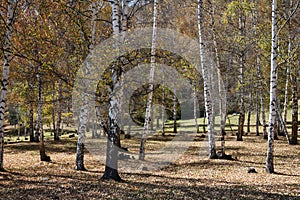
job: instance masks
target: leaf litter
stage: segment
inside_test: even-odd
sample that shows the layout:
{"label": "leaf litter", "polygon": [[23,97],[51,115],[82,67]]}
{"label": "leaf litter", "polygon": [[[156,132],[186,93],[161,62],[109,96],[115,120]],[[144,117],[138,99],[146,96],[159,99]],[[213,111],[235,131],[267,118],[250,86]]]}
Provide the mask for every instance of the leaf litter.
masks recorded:
{"label": "leaf litter", "polygon": [[[100,180],[104,170],[104,165],[97,160],[93,155],[86,153],[85,158],[85,164],[88,171],[84,172],[75,170],[75,161],[76,139],[66,139],[57,143],[50,141],[46,141],[47,154],[51,156],[52,162],[40,162],[38,152],[34,153],[30,148],[37,150],[37,143],[25,143],[9,144],[5,146],[5,156],[4,161],[5,172],[0,172],[0,199],[117,199],[299,199],[300,193],[300,145],[289,146],[283,138],[275,142],[275,174],[266,174],[265,169],[265,162],[267,141],[254,135],[244,136],[244,142],[237,142],[234,137],[227,136],[226,147],[226,153],[234,156],[237,160],[210,160],[198,155],[204,140],[194,141],[184,155],[175,162],[159,170],[151,171],[119,172],[124,181],[120,182]],[[259,173],[247,173],[248,167],[253,167]],[[69,148],[62,148],[62,143],[67,143]]]}

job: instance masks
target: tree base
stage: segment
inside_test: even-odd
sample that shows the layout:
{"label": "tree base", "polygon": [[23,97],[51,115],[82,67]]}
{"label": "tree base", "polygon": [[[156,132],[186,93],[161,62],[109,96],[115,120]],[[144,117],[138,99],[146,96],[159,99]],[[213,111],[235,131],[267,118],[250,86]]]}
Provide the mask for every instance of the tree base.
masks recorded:
{"label": "tree base", "polygon": [[51,160],[50,156],[44,155],[40,157],[41,161],[50,162],[51,162]]}
{"label": "tree base", "polygon": [[131,139],[131,135],[127,135],[126,133],[125,138],[126,139]]}
{"label": "tree base", "polygon": [[233,155],[228,155],[224,153],[225,154],[219,153],[217,155],[218,159],[229,160],[238,160],[236,159],[235,159],[231,156]]}
{"label": "tree base", "polygon": [[218,155],[216,153],[214,154],[209,156],[209,159],[218,159]]}
{"label": "tree base", "polygon": [[79,171],[88,171],[84,166],[82,167],[76,167],[76,170]]}
{"label": "tree base", "polygon": [[119,175],[117,169],[114,169],[110,167],[106,166],[105,169],[104,175],[101,178],[101,180],[113,180],[118,182],[122,182],[123,181]]}
{"label": "tree base", "polygon": [[0,168],[0,172],[9,172],[3,168]]}
{"label": "tree base", "polygon": [[290,145],[298,145],[299,144],[298,141],[295,141],[291,140],[290,143]]}
{"label": "tree base", "polygon": [[275,173],[274,169],[270,169],[266,168],[266,172],[270,174],[274,174]]}
{"label": "tree base", "polygon": [[33,137],[31,137],[30,140],[30,142],[38,142],[36,143],[40,142],[39,139],[39,137],[37,136]]}

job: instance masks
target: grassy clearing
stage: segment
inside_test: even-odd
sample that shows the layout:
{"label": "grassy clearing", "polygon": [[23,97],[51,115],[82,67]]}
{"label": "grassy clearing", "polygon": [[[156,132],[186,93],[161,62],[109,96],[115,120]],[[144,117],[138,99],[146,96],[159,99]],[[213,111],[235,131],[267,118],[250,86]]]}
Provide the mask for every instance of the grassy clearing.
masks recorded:
{"label": "grassy clearing", "polygon": [[[276,174],[266,174],[264,169],[267,144],[265,140],[252,134],[245,136],[243,142],[236,142],[235,137],[228,134],[226,144],[228,153],[238,158],[234,161],[220,160],[209,160],[200,156],[200,152],[206,145],[204,139],[197,136],[183,156],[173,163],[159,170],[153,171],[147,171],[119,170],[124,182],[104,181],[100,180],[104,170],[104,164],[88,152],[85,158],[86,167],[90,170],[86,172],[79,172],[74,170],[74,166],[76,146],[76,138],[64,138],[60,141],[55,143],[49,140],[46,141],[47,153],[51,156],[52,162],[39,162],[38,143],[23,142],[12,144],[6,144],[5,149],[5,172],[0,172],[0,199],[299,199],[300,193],[300,146],[287,146],[285,139],[277,140],[275,146],[275,166]],[[147,142],[148,153],[164,146],[166,141],[172,139],[170,135],[168,140],[152,136]],[[128,147],[130,152],[134,153],[138,152],[138,140],[134,138],[130,140],[122,140],[123,145]],[[258,174],[250,174],[246,172],[250,166],[255,167]]]}

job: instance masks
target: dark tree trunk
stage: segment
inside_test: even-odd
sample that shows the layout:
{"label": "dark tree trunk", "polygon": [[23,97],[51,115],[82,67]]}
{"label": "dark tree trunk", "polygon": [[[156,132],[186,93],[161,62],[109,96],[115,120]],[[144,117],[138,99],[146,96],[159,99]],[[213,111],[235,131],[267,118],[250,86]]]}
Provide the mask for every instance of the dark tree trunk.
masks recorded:
{"label": "dark tree trunk", "polygon": [[38,88],[37,111],[37,125],[36,129],[37,133],[36,136],[39,137],[40,147],[40,160],[43,161],[51,161],[49,156],[47,156],[45,151],[44,136],[43,132],[42,113],[43,108],[42,95],[42,81],[40,65],[38,65],[37,82],[38,80]]}
{"label": "dark tree trunk", "polygon": [[44,140],[44,136],[43,133],[40,133],[40,160],[43,161],[47,161],[47,162],[51,161],[50,156],[46,155],[45,148]]}
{"label": "dark tree trunk", "polygon": [[259,130],[260,122],[260,118],[259,120],[260,115],[259,108],[259,99],[258,95],[259,96],[258,92],[256,92],[256,104],[255,102],[256,109],[255,107],[256,113],[256,136],[259,136],[260,134]]}
{"label": "dark tree trunk", "polygon": [[61,102],[63,98],[62,93],[62,82],[60,79],[58,87],[58,93],[57,110],[57,117],[56,126],[56,130],[54,134],[54,140],[57,141],[59,140],[59,135],[62,130],[60,129],[61,125],[62,117],[62,104]]}
{"label": "dark tree trunk", "polygon": [[174,92],[174,98],[173,96],[174,100],[173,98],[174,103],[173,112],[173,121],[174,119],[173,128],[173,132],[176,133],[177,133],[177,104],[176,99],[177,101],[176,96],[176,95]]}
{"label": "dark tree trunk", "polygon": [[239,116],[238,132],[237,133],[237,141],[243,141],[243,138],[242,137],[244,133],[244,126],[245,116],[244,112],[241,112]]}
{"label": "dark tree trunk", "polygon": [[29,115],[29,132],[30,142],[35,142],[34,131],[34,117],[33,104],[34,103],[30,102]]}
{"label": "dark tree trunk", "polygon": [[151,110],[151,114],[150,129],[150,133],[153,134],[154,134],[154,108],[153,103],[152,101]]}
{"label": "dark tree trunk", "polygon": [[297,138],[298,136],[298,95],[298,85],[297,87],[298,82],[298,78],[299,70],[296,69],[292,76],[293,81],[292,84],[293,84],[292,87],[292,133],[290,143],[291,144],[295,145],[298,144]]}
{"label": "dark tree trunk", "polygon": [[118,170],[110,167],[106,165],[105,167],[105,171],[103,176],[102,177],[103,180],[107,180],[111,179],[116,181],[120,181],[122,180],[118,173]]}
{"label": "dark tree trunk", "polygon": [[162,107],[161,112],[162,128],[162,136],[165,136],[165,129],[164,131],[165,127],[165,87],[164,89],[165,85],[164,83],[165,79],[164,74],[163,72],[162,83]]}
{"label": "dark tree trunk", "polygon": [[125,138],[130,139],[131,137],[131,125],[129,124],[127,128],[127,132],[125,136]]}
{"label": "dark tree trunk", "polygon": [[54,135],[54,141],[55,139],[55,134],[56,130],[55,121],[55,84],[53,84],[52,95],[52,110],[51,108],[52,114],[52,125],[53,129],[52,131]]}
{"label": "dark tree trunk", "polygon": [[251,132],[250,128],[251,124],[251,110],[248,111],[247,124],[247,134]]}
{"label": "dark tree trunk", "polygon": [[250,96],[250,100],[248,112],[247,121],[247,134],[251,132],[250,128],[251,126],[251,115],[253,104],[253,97],[252,92],[251,90]]}
{"label": "dark tree trunk", "polygon": [[224,129],[222,129],[221,132],[221,157],[224,157],[226,155],[225,150],[225,137],[226,133]]}

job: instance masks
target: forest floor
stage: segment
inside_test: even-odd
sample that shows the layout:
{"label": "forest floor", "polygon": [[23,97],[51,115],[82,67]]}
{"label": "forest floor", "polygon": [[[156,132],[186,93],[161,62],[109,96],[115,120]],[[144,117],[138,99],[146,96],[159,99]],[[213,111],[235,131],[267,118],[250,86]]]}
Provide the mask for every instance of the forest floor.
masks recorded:
{"label": "forest floor", "polygon": [[[246,135],[243,142],[236,142],[234,136],[227,134],[226,139],[227,154],[231,154],[237,160],[209,160],[198,155],[205,140],[198,136],[191,144],[187,151],[176,161],[163,168],[156,170],[133,171],[119,170],[123,182],[107,181],[101,179],[105,166],[90,153],[85,154],[85,164],[88,171],[75,171],[76,138],[63,137],[59,142],[46,141],[46,153],[51,156],[52,162],[39,162],[39,143],[22,142],[5,145],[5,153],[4,162],[5,172],[0,172],[0,199],[83,199],[300,199],[300,145],[289,146],[283,136],[275,142],[275,174],[266,174],[265,169],[265,163],[267,147],[267,141],[253,134]],[[123,139],[122,144],[128,147],[130,151],[138,151],[130,146],[137,141]],[[155,143],[162,146],[165,141],[157,139],[153,141],[150,137],[148,144]],[[247,173],[249,167],[254,167],[258,173]],[[221,142],[217,141],[218,147]]]}

